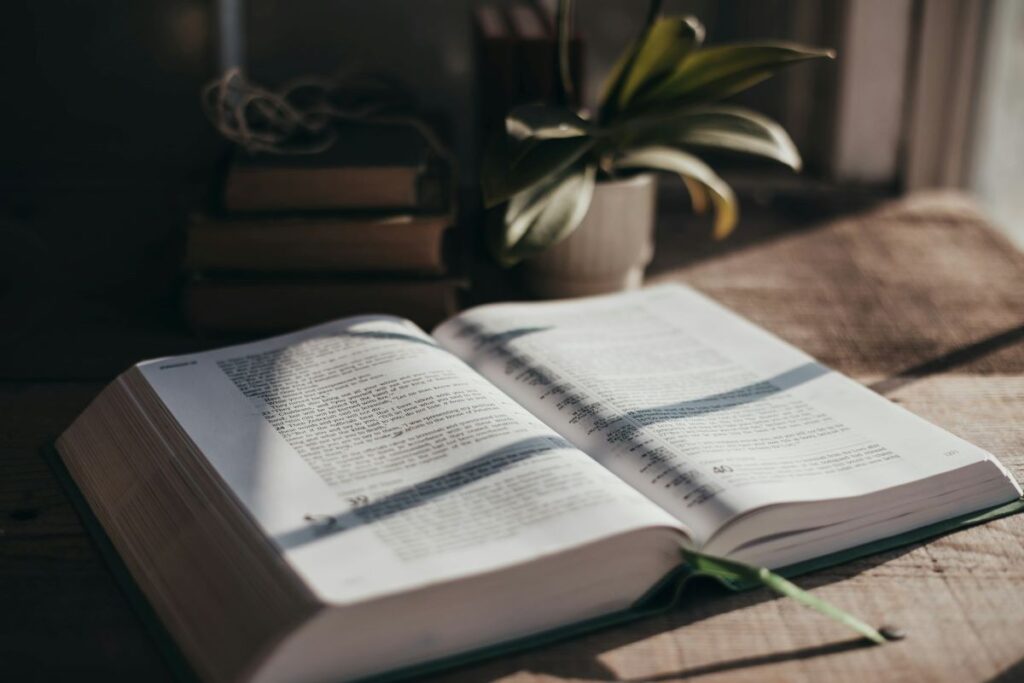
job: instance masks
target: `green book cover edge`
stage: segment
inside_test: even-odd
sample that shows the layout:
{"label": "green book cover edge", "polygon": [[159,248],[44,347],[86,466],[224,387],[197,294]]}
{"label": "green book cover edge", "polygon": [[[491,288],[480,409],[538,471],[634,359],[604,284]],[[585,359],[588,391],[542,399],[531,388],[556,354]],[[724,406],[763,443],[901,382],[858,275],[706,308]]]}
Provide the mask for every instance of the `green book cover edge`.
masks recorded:
{"label": "green book cover edge", "polygon": [[[683,565],[668,574],[627,610],[567,625],[550,630],[362,679],[360,683],[382,683],[409,679],[435,673],[502,655],[516,653],[631,621],[667,612],[679,605],[685,585],[696,575]],[[152,638],[175,678],[183,683],[195,683],[200,680],[136,583],[69,473],[55,448],[50,446],[43,449],[42,455],[69,497],[84,526],[126,597]],[[955,531],[1021,512],[1024,508],[1024,497],[992,508],[959,516],[901,534],[854,547],[775,570],[777,574],[791,578],[929,539]],[[757,585],[720,582],[731,590],[752,590]]]}

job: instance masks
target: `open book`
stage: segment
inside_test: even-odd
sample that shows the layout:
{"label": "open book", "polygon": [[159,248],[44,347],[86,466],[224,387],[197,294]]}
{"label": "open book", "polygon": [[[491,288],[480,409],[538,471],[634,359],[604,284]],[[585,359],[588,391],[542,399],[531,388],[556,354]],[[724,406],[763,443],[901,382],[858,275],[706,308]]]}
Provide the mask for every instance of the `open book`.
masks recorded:
{"label": "open book", "polygon": [[490,305],[467,310],[428,334],[405,320],[380,315],[351,318],[259,342],[137,364],[112,383],[57,441],[63,461],[143,593],[199,675],[211,681],[316,681],[360,678],[480,649],[629,609],[681,563],[680,546],[758,565],[783,568],[1019,499],[1022,490],[995,457],[900,408],[688,288],[664,286],[623,294],[560,302]]}

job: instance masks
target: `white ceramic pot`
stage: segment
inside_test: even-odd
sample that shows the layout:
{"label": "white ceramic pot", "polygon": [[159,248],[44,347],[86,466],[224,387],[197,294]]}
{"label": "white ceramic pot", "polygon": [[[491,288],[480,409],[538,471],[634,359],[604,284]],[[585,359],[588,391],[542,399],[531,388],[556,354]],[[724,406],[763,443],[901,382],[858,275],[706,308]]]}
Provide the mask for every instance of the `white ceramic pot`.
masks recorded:
{"label": "white ceramic pot", "polygon": [[653,255],[657,184],[655,174],[643,174],[628,179],[600,182],[596,185],[588,212],[576,230],[567,238],[524,263],[525,284],[532,293],[543,298],[561,298],[583,296],[638,288],[642,283],[645,269]]}

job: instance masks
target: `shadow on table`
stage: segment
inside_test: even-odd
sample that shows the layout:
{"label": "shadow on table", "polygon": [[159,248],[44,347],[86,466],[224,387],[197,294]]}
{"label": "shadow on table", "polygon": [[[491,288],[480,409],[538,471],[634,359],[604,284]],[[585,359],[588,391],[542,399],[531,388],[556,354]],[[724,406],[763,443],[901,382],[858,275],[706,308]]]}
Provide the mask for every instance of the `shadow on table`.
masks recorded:
{"label": "shadow on table", "polygon": [[741,200],[742,208],[741,225],[725,240],[715,240],[710,235],[711,216],[694,215],[687,199],[681,200],[661,187],[659,191],[659,207],[654,257],[646,272],[648,277],[674,271],[699,262],[715,259],[796,234],[827,228],[834,220],[881,205],[888,197],[879,195],[861,196],[850,196],[838,203],[831,200],[816,201],[807,197],[777,197],[766,202],[749,196]]}
{"label": "shadow on table", "polygon": [[883,395],[893,392],[917,380],[964,365],[1002,349],[1010,347],[1024,340],[1024,323],[1017,326],[938,356],[900,371],[883,380],[871,384],[869,388]]}
{"label": "shadow on table", "polygon": [[1024,658],[1005,669],[988,680],[986,683],[1018,683],[1024,679]]}
{"label": "shadow on table", "polygon": [[862,638],[840,641],[829,644],[763,655],[757,655],[703,665],[643,678],[618,679],[613,676],[607,680],[646,681],[660,681],[686,679],[702,676],[794,660],[825,656],[870,647],[871,643]]}
{"label": "shadow on table", "polygon": [[[658,636],[693,627],[717,616],[752,607],[781,597],[765,588],[739,592],[730,591],[713,580],[701,578],[689,583],[685,589],[678,608],[667,612],[513,656],[464,667],[453,671],[443,680],[497,680],[523,671],[560,678],[600,681],[659,681],[685,679],[791,661],[808,660],[873,647],[873,643],[861,638],[849,638],[798,649],[726,659],[679,670],[635,677],[621,676],[603,662],[602,657],[610,652]],[[796,579],[801,588],[814,589],[847,579],[886,563],[923,545],[918,543],[857,560]],[[826,621],[825,617],[808,610],[797,613],[797,618]],[[687,646],[687,630],[675,634],[675,642],[680,649]],[[721,631],[722,638],[728,638],[728,632]]]}

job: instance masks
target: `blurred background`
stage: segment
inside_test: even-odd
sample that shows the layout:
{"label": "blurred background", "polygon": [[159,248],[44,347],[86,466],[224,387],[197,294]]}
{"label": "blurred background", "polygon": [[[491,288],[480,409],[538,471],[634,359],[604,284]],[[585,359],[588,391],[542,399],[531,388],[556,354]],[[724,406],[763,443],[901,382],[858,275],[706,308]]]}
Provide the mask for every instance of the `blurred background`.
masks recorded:
{"label": "blurred background", "polygon": [[[479,154],[482,74],[476,39],[479,3],[468,0],[301,0],[150,0],[146,2],[5,2],[2,54],[5,102],[0,112],[4,141],[0,147],[1,309],[9,322],[7,336],[33,323],[46,310],[74,318],[94,300],[117,296],[117,311],[174,308],[185,222],[209,191],[230,146],[207,121],[200,105],[200,87],[229,67],[238,66],[255,81],[272,85],[300,75],[366,69],[399,79],[440,126],[460,162],[459,188],[466,206],[473,207]],[[694,13],[707,25],[709,43],[772,37],[837,48],[836,61],[799,66],[743,95],[743,102],[778,119],[792,135],[806,162],[803,175],[732,161],[722,170],[745,204],[776,213],[773,220],[807,222],[922,188],[955,187],[974,193],[1000,229],[1019,245],[1024,243],[1024,2],[1012,0],[707,0],[683,2],[665,2],[664,13]],[[594,103],[604,74],[643,21],[643,5],[631,0],[579,0],[575,21],[582,47],[583,103]],[[475,219],[471,211],[462,228],[473,232]],[[75,292],[73,303],[62,303],[66,292]]]}

